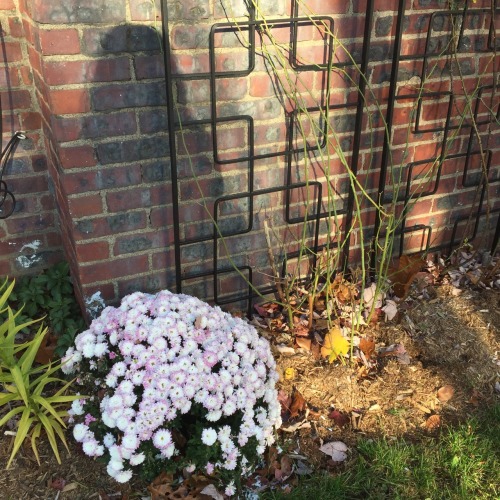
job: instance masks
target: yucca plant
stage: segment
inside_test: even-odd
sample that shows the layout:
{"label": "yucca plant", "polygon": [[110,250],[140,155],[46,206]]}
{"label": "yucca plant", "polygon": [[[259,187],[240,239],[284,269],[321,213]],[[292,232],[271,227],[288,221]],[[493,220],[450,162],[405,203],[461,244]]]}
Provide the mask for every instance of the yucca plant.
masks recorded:
{"label": "yucca plant", "polygon": [[[0,326],[0,382],[2,390],[0,394],[0,428],[14,418],[18,418],[12,452],[6,467],[8,469],[19,449],[26,439],[30,439],[32,448],[39,464],[40,462],[36,441],[44,430],[57,460],[61,464],[58,446],[58,438],[68,450],[64,433],[65,423],[63,419],[67,414],[67,406],[69,402],[82,397],[78,395],[64,395],[73,382],[67,382],[53,375],[62,367],[60,362],[37,366],[33,366],[36,354],[48,329],[41,325],[32,340],[20,344],[16,343],[16,335],[25,328],[42,320],[33,320],[17,325],[16,321],[21,311],[15,313],[6,305],[15,283],[9,283],[7,279],[0,287],[0,312],[6,318]],[[49,385],[63,384],[56,392],[50,395]]]}

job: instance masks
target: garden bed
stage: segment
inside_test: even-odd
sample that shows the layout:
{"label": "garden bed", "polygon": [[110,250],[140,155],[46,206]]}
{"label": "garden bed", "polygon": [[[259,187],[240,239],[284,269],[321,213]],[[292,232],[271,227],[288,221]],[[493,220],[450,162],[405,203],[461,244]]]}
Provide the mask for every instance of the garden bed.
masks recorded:
{"label": "garden bed", "polygon": [[[498,383],[500,340],[500,295],[497,291],[469,286],[460,290],[448,284],[435,287],[429,297],[409,297],[393,321],[376,323],[364,328],[363,337],[373,339],[375,351],[368,356],[371,368],[367,370],[360,363],[353,367],[338,362],[330,364],[325,360],[315,358],[311,352],[297,348],[292,356],[275,351],[280,377],[279,387],[282,397],[296,398],[298,392],[305,400],[295,408],[293,417],[286,413],[278,449],[289,453],[295,469],[302,467],[316,471],[327,470],[334,474],[347,470],[357,454],[356,445],[359,439],[405,438],[415,442],[436,438],[445,427],[456,425],[498,400]],[[7,498],[25,499],[48,498],[128,498],[148,496],[147,485],[136,480],[121,486],[107,475],[105,466],[86,457],[70,437],[69,442],[71,455],[61,452],[62,465],[58,465],[47,443],[42,440],[40,447],[41,466],[37,465],[29,444],[21,449],[9,470],[3,470],[9,456],[10,436],[0,436],[0,489]],[[279,460],[269,464],[256,478],[261,486],[268,484],[279,488],[295,484],[296,473],[284,482],[276,472],[280,464]],[[348,446],[347,460],[341,463],[335,462],[319,450],[322,442],[341,441]],[[272,331],[263,331],[276,349]],[[385,348],[399,345],[396,351]]]}

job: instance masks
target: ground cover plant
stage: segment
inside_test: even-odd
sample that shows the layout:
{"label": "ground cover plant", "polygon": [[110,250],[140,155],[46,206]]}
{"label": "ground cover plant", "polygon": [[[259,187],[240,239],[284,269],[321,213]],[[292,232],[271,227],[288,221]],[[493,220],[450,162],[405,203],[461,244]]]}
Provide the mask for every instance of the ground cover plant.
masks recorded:
{"label": "ground cover plant", "polygon": [[[81,311],[74,295],[68,263],[63,261],[50,267],[37,275],[20,277],[10,295],[10,304],[13,311],[19,313],[18,322],[26,323],[43,317],[49,331],[46,341],[52,344],[52,351],[56,352],[58,356],[62,356],[66,350],[72,343],[76,333],[83,330],[85,326]],[[29,325],[22,328],[25,333],[29,334]]]}

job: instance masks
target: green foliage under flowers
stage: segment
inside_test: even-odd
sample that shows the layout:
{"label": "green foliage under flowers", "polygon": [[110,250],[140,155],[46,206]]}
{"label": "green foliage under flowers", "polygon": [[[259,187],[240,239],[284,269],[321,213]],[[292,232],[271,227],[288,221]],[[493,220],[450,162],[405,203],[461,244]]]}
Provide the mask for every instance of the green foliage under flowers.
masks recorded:
{"label": "green foliage under flowers", "polygon": [[[20,310],[19,322],[28,322],[33,319],[45,316],[50,332],[57,336],[56,354],[62,356],[73,343],[75,335],[86,328],[81,312],[74,296],[73,287],[69,273],[69,266],[67,262],[60,262],[36,276],[26,276],[19,279],[11,295],[11,301],[16,302],[19,307],[23,306],[22,313]],[[4,318],[0,314],[0,320]]]}
{"label": "green foliage under flowers", "polygon": [[[53,375],[60,369],[61,363],[34,366],[35,356],[48,329],[40,326],[31,341],[20,344],[16,343],[16,336],[21,330],[31,327],[41,320],[31,320],[18,324],[22,309],[15,313],[7,304],[16,283],[5,280],[0,287],[0,313],[4,319],[0,326],[0,428],[13,419],[17,419],[16,432],[12,451],[6,467],[9,468],[20,447],[26,439],[30,439],[32,448],[39,463],[39,457],[36,441],[44,430],[55,456],[60,464],[60,459],[57,438],[68,448],[63,430],[66,426],[63,419],[67,414],[66,408],[69,402],[82,397],[65,395],[72,382],[67,382]],[[63,383],[59,389],[53,389]]]}

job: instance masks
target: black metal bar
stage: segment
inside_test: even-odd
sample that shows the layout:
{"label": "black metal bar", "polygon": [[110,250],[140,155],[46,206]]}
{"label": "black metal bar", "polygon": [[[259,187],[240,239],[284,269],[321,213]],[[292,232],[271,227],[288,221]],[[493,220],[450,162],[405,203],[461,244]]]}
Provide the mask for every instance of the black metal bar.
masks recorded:
{"label": "black metal bar", "polygon": [[[366,10],[362,55],[361,56],[360,76],[358,86],[358,96],[356,110],[356,120],[354,137],[353,142],[353,152],[351,160],[351,167],[352,175],[357,175],[359,163],[363,116],[365,97],[367,73],[369,62],[369,53],[371,42],[371,36],[374,7],[374,0],[368,0]],[[350,183],[343,231],[345,239],[341,265],[342,269],[346,270],[349,259],[351,234],[354,205],[354,190],[351,181]]]}
{"label": "black metal bar", "polygon": [[[400,58],[402,42],[402,36],[404,28],[404,23],[406,0],[399,0],[398,5],[398,12],[393,50],[393,54],[386,118],[386,123],[387,129],[384,135],[384,139],[380,169],[379,188],[378,186],[377,200],[380,205],[383,202],[386,183],[387,169],[391,152],[391,135],[394,113],[394,109]],[[381,211],[377,210],[374,230],[374,234],[377,235],[380,229],[382,221],[381,216]],[[374,246],[371,256],[371,270],[375,273],[376,266],[377,252]]]}
{"label": "black metal bar", "polygon": [[179,195],[177,169],[177,162],[175,130],[174,125],[176,121],[174,110],[176,109],[173,93],[173,78],[171,64],[168,0],[161,0],[162,26],[162,44],[166,81],[166,93],[167,115],[169,130],[169,141],[171,172],[172,206],[174,237],[175,284],[177,293],[181,293],[182,289],[180,243]]}

